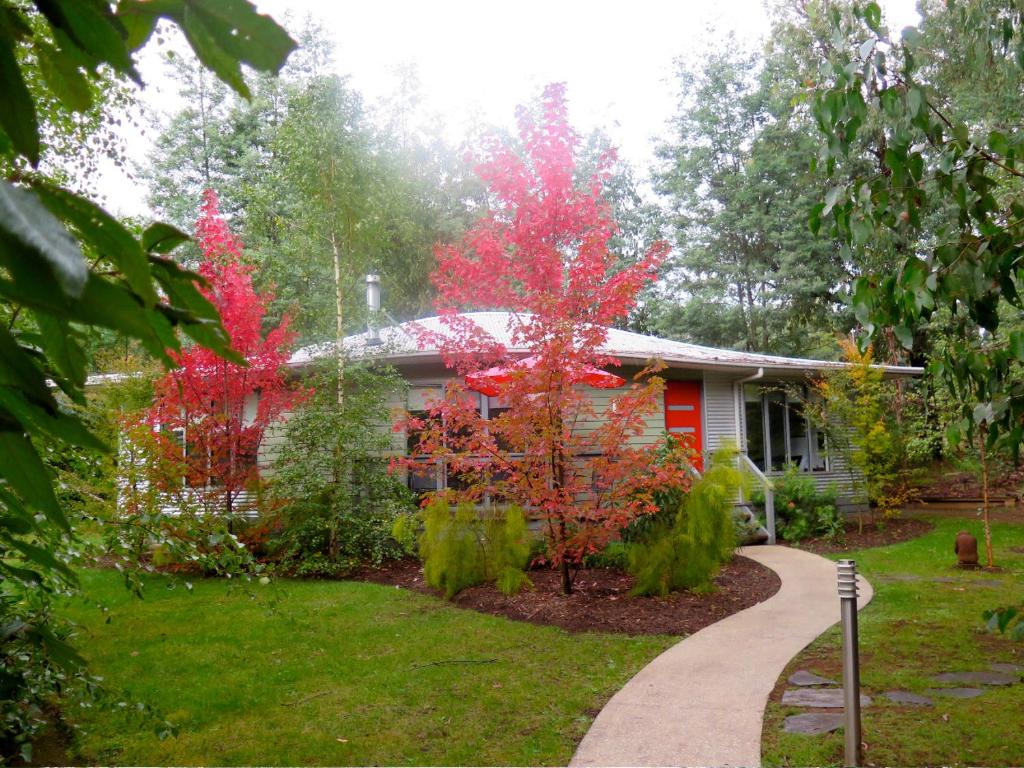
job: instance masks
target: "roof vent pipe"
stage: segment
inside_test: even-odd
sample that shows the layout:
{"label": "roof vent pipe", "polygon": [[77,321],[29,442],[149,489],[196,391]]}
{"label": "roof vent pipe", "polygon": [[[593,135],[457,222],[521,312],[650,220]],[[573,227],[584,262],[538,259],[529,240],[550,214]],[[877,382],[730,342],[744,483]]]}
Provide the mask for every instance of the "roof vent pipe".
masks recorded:
{"label": "roof vent pipe", "polygon": [[375,274],[366,274],[367,325],[366,342],[370,347],[381,344],[377,321],[380,311],[380,277]]}

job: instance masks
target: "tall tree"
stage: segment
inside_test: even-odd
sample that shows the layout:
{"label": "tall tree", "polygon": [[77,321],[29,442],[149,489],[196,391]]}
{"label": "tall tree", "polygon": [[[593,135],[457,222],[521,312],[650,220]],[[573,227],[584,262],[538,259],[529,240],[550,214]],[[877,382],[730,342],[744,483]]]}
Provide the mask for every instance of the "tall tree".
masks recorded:
{"label": "tall tree", "polygon": [[[608,135],[602,129],[596,129],[589,134],[581,146],[581,158],[576,171],[577,180],[582,184],[603,165],[608,165],[601,196],[611,206],[611,215],[617,226],[616,232],[609,242],[609,248],[616,254],[621,265],[633,264],[640,260],[654,244],[664,240],[668,222],[662,210],[644,191],[642,181],[628,162],[614,154],[614,147]],[[658,330],[655,319],[660,308],[655,282],[643,288],[636,305],[620,324],[638,332],[655,334]],[[609,164],[607,159],[612,156],[616,159]]]}
{"label": "tall tree", "polygon": [[[872,272],[858,279],[854,291],[854,307],[864,327],[863,342],[888,329],[905,349],[912,349],[919,332],[940,310],[949,309],[960,329],[931,368],[944,379],[960,405],[960,419],[949,429],[952,439],[967,434],[981,441],[981,455],[1001,442],[1016,454],[1024,437],[1024,329],[1002,322],[1007,315],[1019,319],[1023,310],[1021,258],[1024,233],[1023,171],[1017,157],[1024,138],[1017,120],[1006,120],[1006,98],[996,120],[991,112],[972,119],[978,108],[975,99],[953,100],[966,91],[961,77],[950,78],[949,62],[961,58],[979,78],[991,71],[1003,95],[1019,94],[1024,80],[1024,15],[1017,3],[976,0],[959,4],[922,4],[926,17],[936,17],[922,28],[938,32],[930,37],[908,26],[897,40],[888,34],[877,3],[856,4],[845,14],[836,9],[827,16],[833,33],[823,45],[822,80],[815,95],[814,112],[825,139],[818,155],[835,182],[812,212],[812,227],[833,233],[855,250],[871,250],[880,242],[890,246],[896,266],[887,272]],[[848,180],[843,173],[847,158],[857,141],[867,144],[877,162],[874,172]],[[944,48],[952,38],[963,42],[952,52]]]}
{"label": "tall tree", "polygon": [[295,336],[289,331],[287,317],[264,334],[263,323],[269,296],[256,294],[252,282],[253,265],[244,263],[240,239],[233,235],[219,212],[216,192],[207,189],[196,229],[196,240],[203,256],[198,272],[210,283],[204,294],[218,310],[233,349],[245,364],[230,362],[202,347],[195,346],[174,355],[177,367],[155,382],[153,403],[147,414],[147,421],[159,429],[164,453],[177,455],[185,466],[188,482],[212,508],[231,517],[242,494],[253,490],[258,479],[257,456],[266,428],[292,408],[305,394],[286,383],[284,368],[290,355],[289,345]]}
{"label": "tall tree", "polygon": [[314,282],[334,286],[329,296],[322,291],[311,292],[304,304],[311,323],[317,322],[320,339],[335,339],[338,371],[337,396],[341,404],[344,388],[344,354],[341,343],[346,331],[347,311],[353,297],[362,295],[360,277],[366,273],[372,251],[379,246],[382,228],[381,188],[360,98],[335,75],[314,80],[292,103],[289,117],[278,135],[281,167],[301,202],[290,222],[292,250],[304,250],[304,266]]}
{"label": "tall tree", "polygon": [[[173,116],[156,138],[149,161],[139,168],[141,178],[149,188],[148,204],[158,214],[180,227],[187,229],[194,218],[194,212],[202,190],[214,186],[225,187],[237,172],[237,159],[232,163],[230,147],[239,145],[223,130],[231,105],[231,96],[228,87],[204,68],[195,58],[177,55],[166,59],[173,79],[179,84],[179,95],[185,102],[184,108]],[[155,126],[166,117],[153,115],[150,122]]]}
{"label": "tall tree", "polygon": [[254,203],[266,188],[279,193],[282,187],[269,176],[276,130],[286,118],[289,99],[310,80],[323,72],[330,63],[333,51],[322,28],[309,21],[295,28],[300,47],[280,72],[273,74],[255,72],[248,75],[249,98],[241,98],[208,71],[196,57],[180,50],[166,56],[163,63],[170,78],[176,83],[183,106],[169,115],[158,109],[147,115],[157,136],[146,160],[136,169],[149,191],[147,202],[155,212],[182,228],[190,229],[204,189],[218,188],[221,208],[246,237],[251,249],[265,228],[273,229],[273,222],[249,219],[265,209]]}
{"label": "tall tree", "polygon": [[[521,153],[496,139],[487,144],[476,171],[489,188],[489,209],[458,245],[439,247],[433,280],[438,290],[437,308],[447,329],[440,333],[423,332],[424,341],[441,349],[448,365],[463,374],[476,374],[498,362],[508,373],[499,389],[508,410],[486,422],[463,386],[454,383],[426,420],[411,420],[408,426],[419,431],[418,447],[406,465],[413,472],[424,468],[417,456],[445,463],[459,488],[444,492],[475,503],[487,497],[507,499],[535,511],[548,537],[550,559],[561,569],[563,592],[573,589],[569,566],[600,547],[637,516],[654,511],[653,491],[666,483],[685,483],[686,472],[656,469],[649,450],[630,447],[629,438],[643,429],[644,416],[657,409],[662,383],[657,377],[641,377],[600,412],[577,384],[601,375],[599,367],[615,361],[600,350],[611,324],[624,319],[664,257],[668,245],[659,242],[633,263],[625,266],[608,245],[617,230],[601,192],[612,156],[607,154],[587,181],[578,184],[576,174],[580,140],[568,123],[564,86],[547,86],[536,115],[522,108],[518,115]],[[521,362],[459,310],[476,307],[512,309],[509,332],[514,345],[531,349],[531,357]],[[591,431],[579,428],[584,420],[597,425]]]}
{"label": "tall tree", "polygon": [[808,331],[830,331],[838,324],[839,292],[847,270],[836,245],[807,232],[805,212],[823,183],[809,172],[805,156],[813,145],[813,127],[793,102],[798,92],[791,63],[785,56],[747,52],[733,40],[692,65],[680,60],[677,75],[680,97],[679,111],[672,124],[673,137],[658,148],[661,165],[655,176],[655,187],[671,208],[675,233],[675,255],[666,280],[667,293],[681,303],[663,314],[660,324],[664,332],[704,343],[782,353],[807,352]]}

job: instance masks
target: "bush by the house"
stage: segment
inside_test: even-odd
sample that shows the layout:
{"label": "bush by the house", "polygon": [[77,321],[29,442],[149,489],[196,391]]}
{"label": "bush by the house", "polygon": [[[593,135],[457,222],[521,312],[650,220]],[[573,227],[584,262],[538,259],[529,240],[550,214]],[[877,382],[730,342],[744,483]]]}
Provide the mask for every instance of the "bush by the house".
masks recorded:
{"label": "bush by the house", "polygon": [[923,411],[923,401],[907,384],[886,379],[881,368],[877,366],[871,347],[862,352],[852,341],[841,342],[842,353],[849,366],[831,371],[816,384],[814,397],[805,402],[806,411],[816,426],[826,434],[830,454],[843,458],[853,477],[855,471],[862,477],[871,509],[881,512],[884,519],[898,514],[901,508],[914,497],[914,483],[920,473],[920,462],[927,460],[934,438]]}
{"label": "bush by the house", "polygon": [[629,545],[622,541],[612,541],[605,548],[598,552],[589,554],[582,560],[585,568],[609,568],[623,570],[627,570],[629,562]]}
{"label": "bush by the house", "polygon": [[381,457],[391,448],[391,433],[382,427],[392,419],[387,402],[406,386],[392,367],[373,363],[347,364],[341,376],[334,359],[314,376],[315,392],[288,421],[285,443],[276,462],[268,498],[274,509],[268,513],[276,530],[265,543],[268,554],[295,575],[330,577],[342,575],[361,563],[377,564],[405,555],[404,546],[391,535],[396,519],[415,510],[411,493],[397,477],[389,473],[387,461]]}
{"label": "bush by the house", "polygon": [[395,520],[411,508],[411,498],[406,488],[388,475],[383,466],[371,471],[376,476],[373,482],[354,473],[353,482],[373,486],[379,493],[360,497],[327,489],[314,498],[296,501],[283,508],[275,518],[275,532],[271,533],[265,546],[269,556],[282,564],[286,571],[298,576],[319,577],[341,577],[360,564],[379,565],[385,561],[402,557],[405,553],[403,546],[391,535]]}
{"label": "bush by the house", "polygon": [[[422,531],[418,538],[418,551],[424,565],[424,575],[427,585],[444,592],[449,599],[465,588],[491,581],[507,596],[532,585],[525,571],[530,559],[532,540],[522,510],[516,506],[481,513],[472,503],[462,502],[452,509],[447,498],[438,494],[422,512]],[[413,529],[415,517],[411,516],[397,525],[398,531]]]}
{"label": "bush by the house", "polygon": [[629,546],[629,569],[636,579],[633,593],[639,595],[665,595],[671,592],[685,589],[700,592],[711,591],[712,581],[722,564],[730,560],[736,543],[736,535],[732,512],[735,498],[744,481],[744,476],[735,466],[735,451],[720,451],[713,456],[706,472],[679,501],[672,522],[660,521],[639,540]]}
{"label": "bush by the house", "polygon": [[[841,538],[844,530],[843,518],[837,507],[837,491],[833,485],[820,491],[812,478],[791,464],[781,477],[774,479],[774,492],[777,532],[785,541],[797,541],[814,537],[833,539]],[[763,489],[759,488],[752,493],[753,503],[763,506],[765,502]]]}
{"label": "bush by the house", "polygon": [[685,480],[678,483],[658,487],[653,494],[653,500],[657,508],[657,512],[636,517],[621,531],[621,541],[627,544],[646,540],[654,532],[672,524],[690,488],[690,483],[685,481],[694,479],[695,453],[674,435],[665,433],[661,444],[655,453],[650,468],[655,471],[667,471]]}

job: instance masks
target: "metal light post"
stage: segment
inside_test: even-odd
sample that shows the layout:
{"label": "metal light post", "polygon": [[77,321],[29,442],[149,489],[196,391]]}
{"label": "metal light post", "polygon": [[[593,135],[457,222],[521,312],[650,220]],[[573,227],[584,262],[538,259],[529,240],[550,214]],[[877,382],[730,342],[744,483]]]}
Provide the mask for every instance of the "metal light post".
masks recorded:
{"label": "metal light post", "polygon": [[857,599],[857,581],[856,562],[852,560],[839,560],[838,565],[838,591],[840,598],[843,653],[843,676],[845,727],[845,767],[852,768],[861,765],[861,731]]}

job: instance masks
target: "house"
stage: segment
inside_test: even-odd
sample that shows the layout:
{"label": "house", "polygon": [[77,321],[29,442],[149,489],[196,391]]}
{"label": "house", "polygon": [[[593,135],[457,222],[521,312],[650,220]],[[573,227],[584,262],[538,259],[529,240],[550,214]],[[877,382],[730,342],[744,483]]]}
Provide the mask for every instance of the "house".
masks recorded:
{"label": "house", "polygon": [[[663,408],[648,418],[645,429],[635,440],[635,445],[658,444],[666,432],[687,436],[694,448],[706,455],[726,443],[740,447],[742,463],[766,486],[769,536],[775,539],[770,479],[792,465],[811,476],[819,488],[833,484],[838,488],[840,505],[849,508],[863,503],[859,477],[837,452],[830,452],[825,437],[803,414],[793,389],[806,389],[814,375],[844,367],[844,363],[759,354],[708,347],[610,328],[604,350],[619,361],[620,369],[610,369],[628,380],[652,359],[660,359],[667,367],[660,375],[667,380]],[[395,366],[410,384],[406,401],[394,405],[411,412],[425,410],[429,402],[438,399],[453,373],[444,366],[439,351],[419,345],[410,322],[346,338],[344,345],[349,356],[375,355]],[[473,312],[468,314],[481,328],[514,353],[529,353],[510,344],[510,312]],[[297,370],[336,353],[333,343],[300,348],[288,363]],[[265,435],[260,461],[270,463],[283,436],[282,429]],[[435,476],[409,478],[417,491],[443,487],[446,479],[442,468]],[[881,366],[887,378],[911,378],[923,374],[921,367]],[[480,395],[479,408],[485,419],[502,405],[499,399]],[[587,388],[599,414],[611,391]],[[445,332],[440,317],[413,321],[430,331]],[[397,434],[394,451],[405,451],[405,437]]]}

